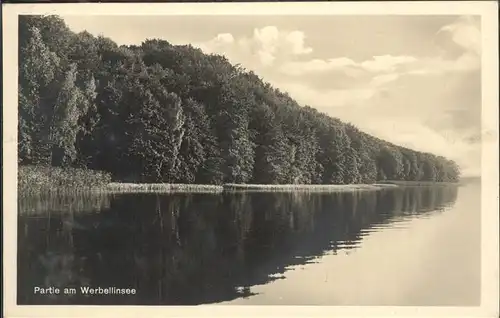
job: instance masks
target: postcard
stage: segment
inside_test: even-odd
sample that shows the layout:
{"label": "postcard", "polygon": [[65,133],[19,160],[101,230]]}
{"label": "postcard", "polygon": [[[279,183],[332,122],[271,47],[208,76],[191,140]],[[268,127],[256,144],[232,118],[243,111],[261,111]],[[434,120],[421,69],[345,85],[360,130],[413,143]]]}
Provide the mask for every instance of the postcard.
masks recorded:
{"label": "postcard", "polygon": [[171,316],[425,316],[498,317],[498,37],[497,2],[363,2],[96,4],[8,4],[3,6],[3,133],[4,300],[6,317]]}

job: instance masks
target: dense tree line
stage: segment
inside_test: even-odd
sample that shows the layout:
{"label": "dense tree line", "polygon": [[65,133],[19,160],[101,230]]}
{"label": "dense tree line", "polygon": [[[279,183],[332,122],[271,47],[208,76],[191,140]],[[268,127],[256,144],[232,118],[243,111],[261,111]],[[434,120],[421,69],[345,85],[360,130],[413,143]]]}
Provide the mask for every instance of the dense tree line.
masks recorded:
{"label": "dense tree line", "polygon": [[19,164],[85,167],[109,172],[118,180],[142,182],[223,183],[320,184],[369,183],[379,180],[458,181],[460,169],[454,162],[441,157],[404,148],[376,138],[310,107],[298,105],[291,97],[266,83],[254,73],[232,64],[223,56],[206,54],[190,45],[175,46],[163,40],[147,40],[139,46],[119,46],[108,38],[95,37],[87,32],[73,33],[58,16],[19,16]]}

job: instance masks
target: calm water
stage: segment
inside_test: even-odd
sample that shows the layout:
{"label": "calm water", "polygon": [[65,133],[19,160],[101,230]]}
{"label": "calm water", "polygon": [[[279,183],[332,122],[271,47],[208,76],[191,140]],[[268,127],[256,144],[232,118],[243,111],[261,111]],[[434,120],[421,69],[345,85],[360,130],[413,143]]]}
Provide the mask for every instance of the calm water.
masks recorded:
{"label": "calm water", "polygon": [[[459,187],[387,189],[382,191],[332,194],[279,193],[189,194],[162,195],[152,194],[53,196],[19,199],[20,215],[18,229],[18,304],[112,304],[191,305],[195,304],[370,305],[480,305],[480,183]],[[37,287],[96,287],[136,288],[136,295],[82,295],[80,291],[73,295],[35,295],[33,289]]]}

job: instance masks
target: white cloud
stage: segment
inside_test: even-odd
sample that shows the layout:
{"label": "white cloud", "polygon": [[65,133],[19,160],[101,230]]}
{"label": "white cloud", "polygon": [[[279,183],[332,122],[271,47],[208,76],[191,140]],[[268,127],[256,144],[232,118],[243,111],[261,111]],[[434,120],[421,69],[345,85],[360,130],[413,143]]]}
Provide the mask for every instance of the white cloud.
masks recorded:
{"label": "white cloud", "polygon": [[463,16],[458,19],[453,23],[445,26],[441,28],[438,32],[438,34],[443,33],[449,33],[452,41],[467,51],[477,53],[475,54],[479,55],[481,51],[481,33],[479,28],[479,24],[471,17],[467,16]]}
{"label": "white cloud", "polygon": [[389,74],[385,74],[379,75],[373,78],[370,84],[375,87],[381,86],[390,82],[392,82],[398,79],[399,78],[399,74],[395,73],[391,73]]}
{"label": "white cloud", "polygon": [[[442,56],[437,56],[429,58],[419,59],[413,56],[402,55],[398,56],[394,56],[389,54],[385,55],[375,56],[371,59],[359,62],[356,62],[347,57],[343,57],[327,59],[314,59],[307,61],[291,61],[287,62],[281,67],[281,71],[285,74],[295,76],[313,73],[323,73],[335,71],[341,71],[352,74],[354,69],[358,69],[376,74],[397,71],[399,67],[402,72],[411,75],[434,75],[452,72],[466,72],[478,70],[481,66],[480,60],[481,52],[481,35],[478,24],[471,17],[461,17],[453,23],[442,27],[436,34],[436,42],[442,46],[443,52]],[[462,52],[456,57],[451,59],[446,57],[454,48],[446,44],[451,42],[455,46],[461,47]]]}
{"label": "white cloud", "polygon": [[292,53],[295,55],[310,54],[313,50],[313,49],[305,46],[305,36],[303,32],[297,31],[292,31],[285,36],[287,42],[291,44],[292,49]]}
{"label": "white cloud", "polygon": [[464,72],[480,69],[480,32],[473,20],[466,18],[460,18],[455,22],[440,29],[436,34],[437,42],[444,46],[444,50],[448,49],[444,43],[449,40],[464,49],[463,53],[454,59],[445,59],[446,52],[441,56],[421,59],[408,55],[377,55],[365,61],[355,61],[347,57],[340,57],[328,59],[312,59],[298,62],[295,57],[309,54],[314,51],[305,44],[306,35],[300,31],[279,30],[276,26],[269,26],[254,29],[252,36],[242,37],[236,41],[231,33],[218,34],[215,38],[198,46],[210,53],[218,53],[226,55],[232,62],[240,63],[255,71],[259,71],[259,67],[268,67],[279,65],[279,71],[286,75],[297,76],[338,71],[353,77],[364,75],[364,72],[372,73],[374,83],[391,77],[377,77],[381,73],[405,73],[411,75],[436,75],[451,72]]}
{"label": "white cloud", "polygon": [[262,46],[269,48],[275,46],[280,34],[276,26],[266,26],[266,27],[259,29],[254,29],[254,39],[262,44]]}
{"label": "white cloud", "polygon": [[357,69],[369,72],[377,73],[382,72],[392,72],[396,70],[397,66],[412,63],[418,60],[414,57],[410,56],[400,56],[384,55],[382,56],[374,56],[372,59],[360,62],[356,62],[346,57],[334,58],[326,60],[316,59],[300,62],[289,62],[284,64],[281,68],[282,72],[289,75],[301,75],[307,73],[324,72],[335,71],[335,70],[347,72]]}
{"label": "white cloud", "polygon": [[422,68],[420,69],[416,69],[406,72],[406,74],[411,75],[435,75],[440,74],[440,71],[436,70],[437,69],[426,68]]}
{"label": "white cloud", "polygon": [[268,66],[272,65],[276,58],[271,52],[263,50],[261,50],[257,52],[257,53],[260,60],[263,65]]}
{"label": "white cloud", "polygon": [[478,70],[481,68],[481,64],[480,59],[477,55],[467,52],[462,55],[455,60],[450,61],[446,60],[440,61],[434,66],[438,69],[440,69],[445,72],[454,72],[452,71],[465,72]]}
{"label": "white cloud", "polygon": [[233,43],[234,41],[234,37],[229,33],[221,33],[223,34],[218,34],[215,40],[220,43]]}
{"label": "white cloud", "polygon": [[314,59],[308,61],[302,62],[291,61],[283,64],[281,67],[281,72],[288,75],[301,75],[305,73],[313,73],[326,72],[334,70],[343,70],[347,67],[355,66],[357,64],[350,59],[343,57],[328,60]]}
{"label": "white cloud", "polygon": [[194,44],[208,53],[218,53],[223,54],[239,63],[244,63],[248,61],[257,58],[256,62],[260,62],[264,66],[272,66],[276,60],[290,57],[303,55],[311,53],[313,49],[305,45],[305,33],[298,31],[279,30],[276,26],[266,26],[266,27],[254,29],[252,36],[248,37],[243,37],[235,41],[233,35],[228,33],[219,34],[213,39],[204,43]]}
{"label": "white cloud", "polygon": [[[436,41],[442,50],[442,55],[428,62],[432,69],[442,72],[467,72],[479,70],[481,67],[481,34],[478,23],[471,17],[464,16],[459,18],[451,24],[442,27],[436,34]],[[452,58],[446,58],[450,55],[456,55]]]}
{"label": "white cloud", "polygon": [[400,65],[416,62],[418,60],[414,57],[410,56],[400,56],[385,55],[381,56],[374,56],[373,59],[362,62],[360,65],[362,68],[372,72],[381,72],[394,71],[397,66]]}
{"label": "white cloud", "polygon": [[464,73],[480,70],[481,66],[480,58],[474,54],[469,53],[465,53],[454,59],[447,59],[440,57],[429,58],[420,60],[419,62],[408,66],[406,71],[404,71],[405,74],[412,75],[428,76],[433,75],[440,75],[452,73]]}
{"label": "white cloud", "polygon": [[368,88],[340,89],[335,89],[319,90],[304,84],[293,82],[285,82],[281,81],[278,83],[271,83],[275,86],[278,87],[282,90],[287,92],[298,102],[303,105],[310,105],[318,109],[327,113],[331,113],[331,109],[349,105],[359,105],[373,97],[376,92],[374,89]]}

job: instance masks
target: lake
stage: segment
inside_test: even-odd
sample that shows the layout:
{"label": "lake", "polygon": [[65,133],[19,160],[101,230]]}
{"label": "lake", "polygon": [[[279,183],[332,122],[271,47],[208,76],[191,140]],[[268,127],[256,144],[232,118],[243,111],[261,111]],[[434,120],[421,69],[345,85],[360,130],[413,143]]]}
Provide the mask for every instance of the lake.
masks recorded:
{"label": "lake", "polygon": [[[221,304],[226,305],[394,305],[429,306],[433,305],[478,306],[480,301],[480,182],[460,186],[408,187],[370,191],[331,193],[247,193],[243,192],[216,194],[97,194],[61,195],[48,194],[19,198],[17,304],[177,305]],[[134,289],[136,294],[83,294],[80,287]],[[34,293],[34,287],[45,288],[52,287],[61,289],[60,295]],[[64,288],[75,288],[76,293],[64,294]]]}

